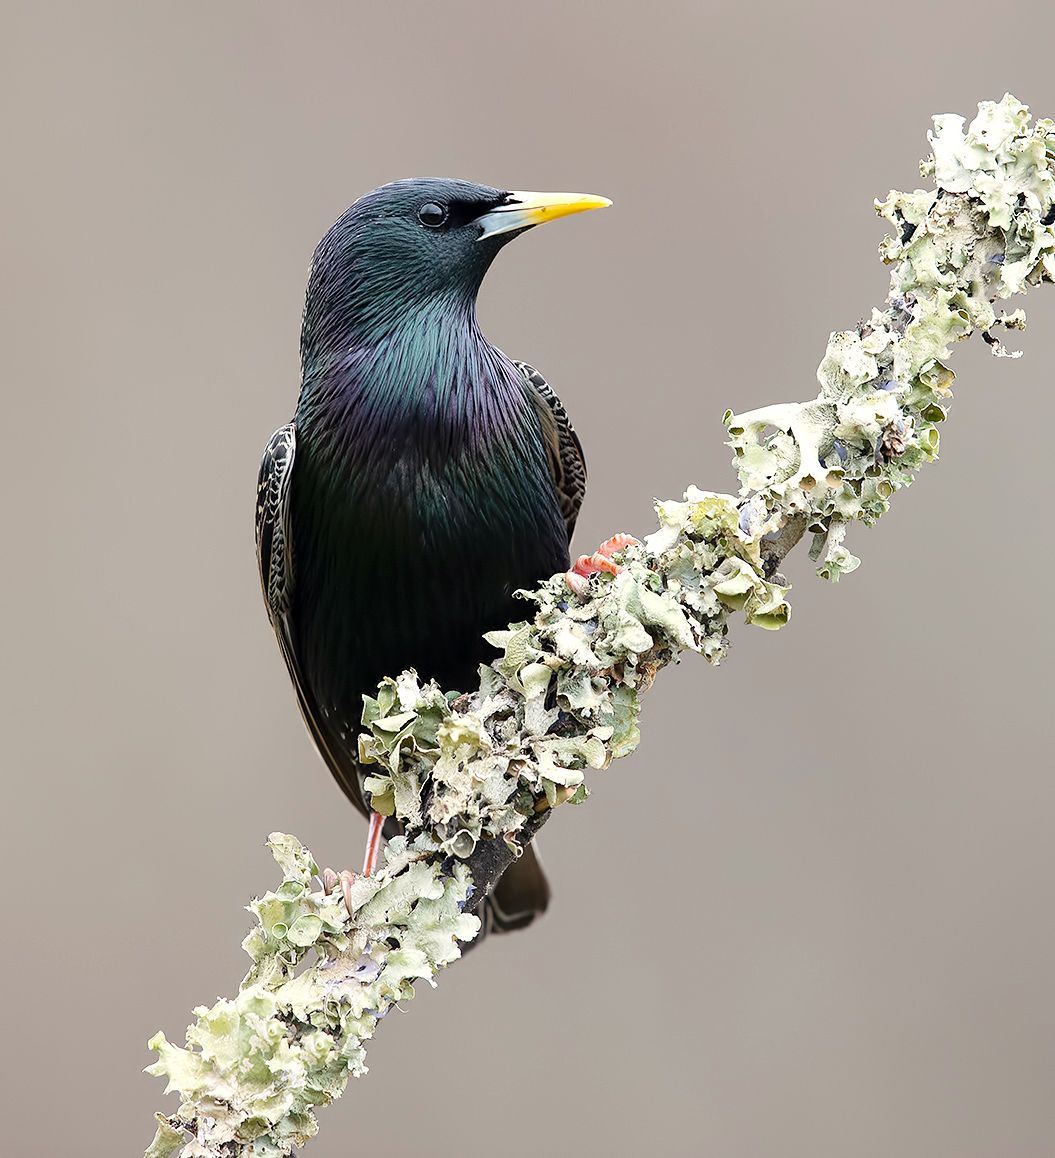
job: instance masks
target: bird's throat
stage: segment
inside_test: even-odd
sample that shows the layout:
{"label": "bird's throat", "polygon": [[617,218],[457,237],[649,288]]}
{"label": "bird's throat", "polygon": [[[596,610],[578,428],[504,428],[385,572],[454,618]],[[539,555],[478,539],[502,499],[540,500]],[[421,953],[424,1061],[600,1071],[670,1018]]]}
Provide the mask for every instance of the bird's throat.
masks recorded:
{"label": "bird's throat", "polygon": [[309,342],[304,349],[304,380],[297,415],[298,431],[324,436],[328,429],[343,440],[396,442],[402,445],[425,442],[439,449],[457,451],[462,441],[495,434],[524,415],[524,379],[508,359],[485,339],[477,323],[474,300],[441,299],[401,311],[382,327],[355,325],[338,334],[330,332],[318,348]]}

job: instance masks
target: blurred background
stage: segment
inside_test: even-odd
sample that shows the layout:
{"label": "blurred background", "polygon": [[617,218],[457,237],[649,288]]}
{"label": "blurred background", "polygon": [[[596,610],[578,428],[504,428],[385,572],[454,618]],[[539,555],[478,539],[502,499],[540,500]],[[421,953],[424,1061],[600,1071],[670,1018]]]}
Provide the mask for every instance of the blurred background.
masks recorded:
{"label": "blurred background", "polygon": [[[1041,115],[1055,116],[1051,5],[922,4],[883,15],[845,4],[507,3],[3,4],[0,99],[4,114],[0,380],[4,394],[3,730],[5,903],[4,1152],[21,1156],[139,1154],[152,1135],[152,1111],[177,1105],[143,1069],[156,1028],[180,1041],[192,1006],[234,991],[244,971],[245,902],[278,880],[263,840],[276,827],[298,834],[328,864],[356,862],[365,830],[310,747],[259,596],[251,528],[259,452],[296,404],[299,320],[309,257],[324,228],[361,192],[396,177],[450,174],[514,188],[591,190],[614,198],[615,208],[532,234],[503,252],[481,295],[483,328],[500,347],[539,366],[566,402],[587,450],[591,484],[576,540],[585,549],[615,530],[650,531],[652,497],[734,487],[721,412],[811,396],[829,331],[856,323],[887,291],[872,197],[916,185],[930,116],[1013,92]],[[1055,290],[1032,295],[1022,362],[993,361],[979,339],[956,349],[957,396],[941,456],[877,529],[851,532],[862,570],[833,587],[815,578],[803,551],[792,558],[794,621],[777,635],[735,625],[730,659],[718,672],[693,658],[664,675],[646,704],[640,752],[596,779],[588,808],[562,811],[542,836],[556,900],[531,932],[491,941],[387,1021],[368,1052],[372,1072],[322,1117],[310,1155],[718,1155],[724,1158],[1030,1158],[1055,1153],[1055,1049],[1051,717],[1050,512]],[[646,812],[660,780],[685,806]],[[700,716],[712,726],[705,753],[686,746]],[[664,957],[675,936],[693,955]]]}

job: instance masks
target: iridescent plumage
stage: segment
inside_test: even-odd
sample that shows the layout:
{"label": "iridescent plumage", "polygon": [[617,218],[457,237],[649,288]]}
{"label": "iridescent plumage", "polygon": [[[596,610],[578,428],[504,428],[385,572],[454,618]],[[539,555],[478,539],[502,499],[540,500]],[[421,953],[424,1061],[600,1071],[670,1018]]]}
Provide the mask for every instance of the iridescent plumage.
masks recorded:
{"label": "iridescent plumage", "polygon": [[[409,667],[453,690],[475,685],[477,665],[492,655],[481,635],[526,613],[512,593],[569,566],[569,538],[584,495],[586,473],[581,447],[557,395],[532,366],[512,362],[482,336],[475,317],[476,291],[495,253],[515,232],[479,239],[479,222],[511,198],[503,191],[451,181],[414,181],[381,188],[352,206],[319,244],[309,282],[302,339],[303,385],[294,419],[274,434],[264,453],[258,486],[257,545],[265,601],[308,728],[333,775],[357,808],[368,814],[356,746],[364,694],[374,694],[378,680]],[[499,927],[526,924],[548,899],[548,887],[532,855],[506,872],[491,901]],[[421,224],[422,206],[446,211],[446,231]]]}

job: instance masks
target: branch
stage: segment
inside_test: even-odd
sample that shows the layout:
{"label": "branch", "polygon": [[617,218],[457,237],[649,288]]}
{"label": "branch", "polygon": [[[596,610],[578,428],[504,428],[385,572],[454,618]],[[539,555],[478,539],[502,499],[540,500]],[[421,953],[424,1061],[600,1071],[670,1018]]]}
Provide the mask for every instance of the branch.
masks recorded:
{"label": "branch", "polygon": [[819,574],[834,581],[860,564],[843,544],[850,522],[874,523],[924,464],[934,459],[951,395],[950,345],[979,330],[996,354],[1005,354],[994,328],[1023,328],[1023,313],[997,314],[993,304],[1055,277],[1055,129],[1007,94],[999,104],[984,103],[965,135],[961,116],[935,116],[931,156],[920,168],[936,188],[891,194],[875,208],[896,230],[879,248],[892,273],[887,304],[853,329],[832,334],[818,372],[818,397],[724,417],[742,488],[739,498],[689,488],[683,500],[656,503],[660,527],[641,545],[626,550],[619,575],[596,574],[581,597],[570,593],[559,575],[526,594],[535,617],[487,636],[500,653],[467,696],[445,691],[410,672],[385,680],[365,706],[359,756],[376,770],[366,782],[375,810],[398,817],[406,834],[389,842],[383,868],[352,886],[354,918],[313,882],[319,867],[295,838],[275,833],[268,843],[284,875],[280,886],[249,905],[258,922],[242,944],[254,963],[235,998],[197,1009],[183,1050],[158,1033],[150,1043],[160,1059],[148,1068],[183,1095],[178,1112],[160,1121],[148,1158],[288,1155],[318,1130],[313,1108],[339,1097],[349,1077],[365,1073],[364,1043],[396,1002],[409,999],[419,978],[430,982],[480,930],[475,908],[556,807],[588,798],[586,777],[637,747],[639,698],[662,668],[689,650],[716,664],[725,656],[728,621],[734,611],[767,630],[782,627],[790,613],[779,563],[807,531]]}

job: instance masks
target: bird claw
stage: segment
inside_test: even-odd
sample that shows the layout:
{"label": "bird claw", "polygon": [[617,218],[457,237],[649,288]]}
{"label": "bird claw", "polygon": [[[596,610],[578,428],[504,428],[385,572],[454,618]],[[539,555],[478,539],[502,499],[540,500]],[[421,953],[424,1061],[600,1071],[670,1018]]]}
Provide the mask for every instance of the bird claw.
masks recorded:
{"label": "bird claw", "polygon": [[[350,917],[354,916],[351,894],[351,888],[358,875],[350,870],[344,870],[339,873],[328,867],[323,869],[320,875],[324,894],[329,896],[339,884],[344,898],[345,905]],[[383,836],[384,817],[376,812],[371,810],[367,845],[364,860],[363,876],[368,877],[372,876],[376,868]]]}
{"label": "bird claw", "polygon": [[351,888],[356,878],[356,874],[350,870],[343,870],[339,873],[328,867],[323,869],[321,876],[324,894],[329,896],[339,883],[343,895],[345,906],[350,917],[354,916],[351,894]]}
{"label": "bird claw", "polygon": [[631,546],[641,546],[640,541],[626,533],[617,533],[602,543],[592,555],[581,555],[570,570],[566,572],[564,577],[567,585],[575,594],[581,595],[587,590],[590,576],[595,573],[604,572],[614,575],[618,575],[623,568],[612,560],[611,556]]}

